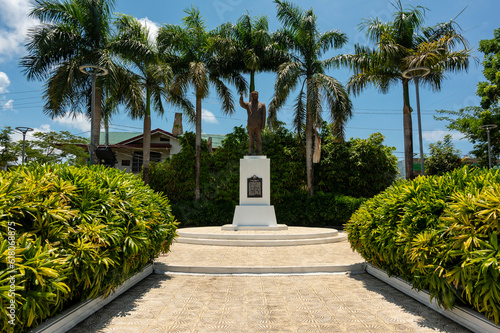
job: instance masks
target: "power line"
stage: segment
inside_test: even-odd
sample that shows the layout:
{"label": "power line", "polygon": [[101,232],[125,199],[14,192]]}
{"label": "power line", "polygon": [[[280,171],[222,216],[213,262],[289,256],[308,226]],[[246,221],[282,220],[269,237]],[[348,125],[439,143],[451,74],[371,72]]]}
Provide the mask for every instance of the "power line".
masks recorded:
{"label": "power line", "polygon": [[26,91],[12,92],[8,92],[0,93],[0,95],[7,95],[22,94],[26,93],[41,92],[41,90],[32,90],[30,91]]}

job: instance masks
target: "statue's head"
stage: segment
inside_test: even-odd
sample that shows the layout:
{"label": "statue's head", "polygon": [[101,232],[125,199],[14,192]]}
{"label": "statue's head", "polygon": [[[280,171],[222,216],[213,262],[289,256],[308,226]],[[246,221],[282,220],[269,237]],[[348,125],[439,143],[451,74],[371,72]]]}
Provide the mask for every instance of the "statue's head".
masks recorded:
{"label": "statue's head", "polygon": [[254,101],[258,101],[258,92],[256,91],[254,91],[250,93],[251,100]]}

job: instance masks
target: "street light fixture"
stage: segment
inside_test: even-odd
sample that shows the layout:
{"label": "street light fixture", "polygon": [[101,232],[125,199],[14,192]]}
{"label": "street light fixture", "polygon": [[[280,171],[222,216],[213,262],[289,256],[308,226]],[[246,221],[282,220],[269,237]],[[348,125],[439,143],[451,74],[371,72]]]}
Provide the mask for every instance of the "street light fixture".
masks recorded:
{"label": "street light fixture", "polygon": [[34,130],[33,128],[25,127],[17,127],[15,128],[23,134],[23,140],[22,157],[22,163],[24,166],[25,160],[25,141],[26,133]]}
{"label": "street light fixture", "polygon": [[421,171],[421,175],[425,175],[423,150],[422,135],[421,116],[420,109],[419,86],[419,79],[429,74],[432,71],[426,67],[415,67],[417,68],[406,69],[402,74],[403,77],[410,80],[413,79],[415,83],[416,91],[417,110],[419,133],[420,157]]}
{"label": "street light fixture", "polygon": [[487,125],[482,125],[478,127],[481,129],[486,129],[487,133],[488,149],[489,168],[490,170],[492,166],[491,156],[490,137],[490,130],[495,128],[498,126],[494,124],[485,124]]}
{"label": "street light fixture", "polygon": [[104,76],[108,74],[108,70],[102,67],[93,65],[83,65],[78,68],[81,72],[91,77],[92,85],[91,108],[91,128],[90,159],[90,165],[94,164],[93,163],[94,157],[94,139],[93,135],[94,131],[94,125],[95,103],[95,82],[97,76]]}

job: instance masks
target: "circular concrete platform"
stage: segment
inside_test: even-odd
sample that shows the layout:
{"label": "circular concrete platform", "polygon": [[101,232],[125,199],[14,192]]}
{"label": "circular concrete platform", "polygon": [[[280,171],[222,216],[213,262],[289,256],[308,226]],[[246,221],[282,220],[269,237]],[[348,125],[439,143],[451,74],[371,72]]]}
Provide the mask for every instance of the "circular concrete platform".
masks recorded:
{"label": "circular concrete platform", "polygon": [[247,246],[252,247],[312,245],[340,242],[345,241],[347,237],[344,233],[339,234],[338,230],[329,228],[288,227],[286,230],[267,229],[263,228],[259,229],[246,229],[230,230],[219,227],[199,227],[195,228],[183,228],[178,230],[178,235],[177,242],[182,243],[202,245],[229,246]]}

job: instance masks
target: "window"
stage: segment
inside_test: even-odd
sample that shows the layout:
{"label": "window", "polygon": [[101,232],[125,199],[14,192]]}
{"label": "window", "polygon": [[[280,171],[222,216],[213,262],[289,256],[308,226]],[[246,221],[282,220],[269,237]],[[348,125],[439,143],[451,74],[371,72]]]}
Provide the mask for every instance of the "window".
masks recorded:
{"label": "window", "polygon": [[130,166],[130,160],[122,160],[121,163],[122,166]]}
{"label": "window", "polygon": [[168,142],[169,143],[170,142],[170,138],[160,137],[160,142]]}
{"label": "window", "polygon": [[[143,153],[141,152],[135,152],[133,153],[132,166],[132,172],[135,173],[141,172],[142,168],[143,160]],[[161,160],[161,153],[155,152],[151,152],[150,155],[150,162],[160,162]]]}

